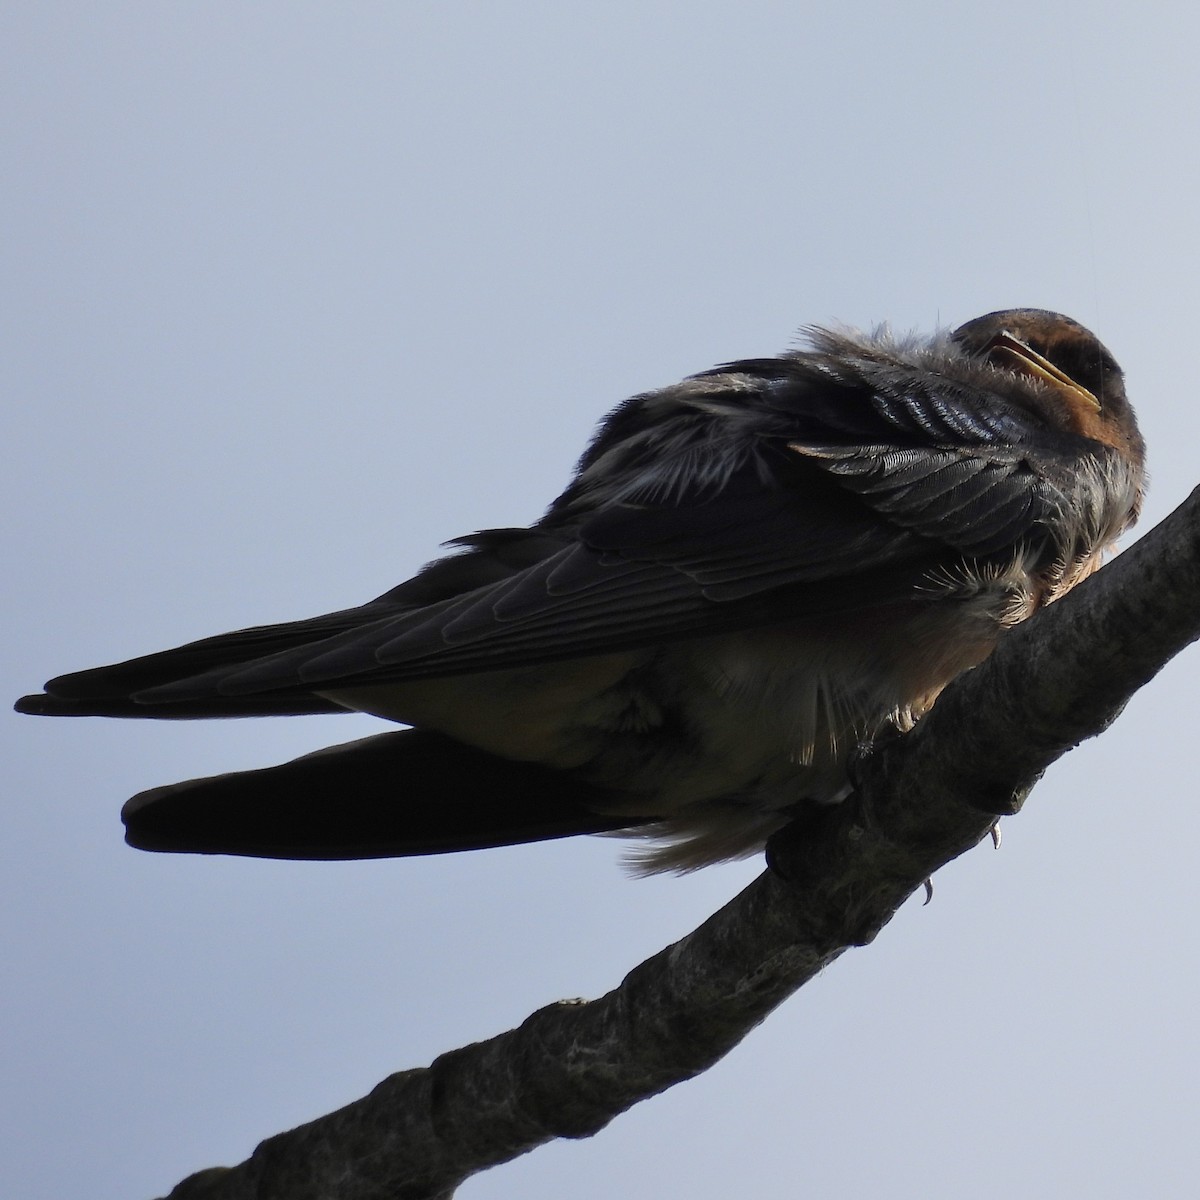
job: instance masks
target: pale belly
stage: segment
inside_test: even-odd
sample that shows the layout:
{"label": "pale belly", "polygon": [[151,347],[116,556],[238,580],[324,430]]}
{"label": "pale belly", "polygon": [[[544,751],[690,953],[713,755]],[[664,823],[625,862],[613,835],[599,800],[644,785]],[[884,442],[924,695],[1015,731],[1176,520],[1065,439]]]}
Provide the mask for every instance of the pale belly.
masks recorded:
{"label": "pale belly", "polygon": [[680,870],[755,853],[801,802],[834,803],[847,793],[846,762],[850,753],[889,721],[904,727],[924,711],[949,679],[987,656],[999,631],[994,606],[943,603],[908,606],[901,615],[873,613],[834,622],[781,625],[642,650],[534,667],[323,693],[348,708],[440,732],[503,757],[548,765],[615,790],[611,813],[654,817],[641,867]]}

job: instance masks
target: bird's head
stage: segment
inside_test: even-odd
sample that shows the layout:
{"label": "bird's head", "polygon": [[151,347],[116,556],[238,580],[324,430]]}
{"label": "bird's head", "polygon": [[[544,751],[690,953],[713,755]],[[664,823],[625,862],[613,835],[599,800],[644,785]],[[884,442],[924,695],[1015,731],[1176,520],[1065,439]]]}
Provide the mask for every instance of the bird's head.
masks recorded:
{"label": "bird's head", "polygon": [[1039,409],[1065,432],[1086,436],[1115,449],[1139,474],[1144,467],[1145,447],[1126,393],[1123,373],[1110,352],[1088,329],[1069,317],[1051,311],[1027,308],[996,311],[969,321],[954,331],[950,339],[970,357],[986,361],[1001,373],[1020,376],[1024,386],[1033,381]]}

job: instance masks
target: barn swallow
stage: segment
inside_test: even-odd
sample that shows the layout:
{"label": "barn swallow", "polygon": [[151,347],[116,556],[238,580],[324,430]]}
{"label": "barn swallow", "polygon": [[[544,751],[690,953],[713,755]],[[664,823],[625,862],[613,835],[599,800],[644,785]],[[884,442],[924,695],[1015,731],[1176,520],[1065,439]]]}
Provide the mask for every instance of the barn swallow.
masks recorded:
{"label": "barn swallow", "polygon": [[131,799],[123,811],[128,841],[139,848],[294,858],[358,858],[431,853],[620,830],[640,839],[641,868],[685,870],[754,853],[806,803],[832,803],[847,794],[847,756],[886,727],[909,728],[953,677],[984,659],[1004,632],[1085,578],[1142,506],[1144,448],[1117,363],[1094,335],[1070,318],[1043,310],[995,312],[928,338],[810,328],[807,348],[725,365],[625,401],[603,421],[566,489],[532,527],[491,529],[455,540],[455,551],[369,603],[307,620],[245,629],[111,666],[61,676],[16,706],[30,714],[184,718],[365,712],[412,727],[325,749],[286,764],[155,788]]}

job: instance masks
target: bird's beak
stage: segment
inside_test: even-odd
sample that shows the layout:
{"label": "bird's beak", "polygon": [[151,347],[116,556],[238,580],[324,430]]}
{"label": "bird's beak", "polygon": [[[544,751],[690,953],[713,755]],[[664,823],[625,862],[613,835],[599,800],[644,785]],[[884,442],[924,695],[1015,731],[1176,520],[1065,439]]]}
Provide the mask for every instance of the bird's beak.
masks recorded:
{"label": "bird's beak", "polygon": [[1029,346],[1007,331],[1001,331],[985,346],[985,354],[989,355],[997,351],[1005,352],[1003,361],[1010,367],[1042,381],[1065,395],[1068,400],[1083,404],[1094,412],[1100,412],[1102,407],[1097,397]]}

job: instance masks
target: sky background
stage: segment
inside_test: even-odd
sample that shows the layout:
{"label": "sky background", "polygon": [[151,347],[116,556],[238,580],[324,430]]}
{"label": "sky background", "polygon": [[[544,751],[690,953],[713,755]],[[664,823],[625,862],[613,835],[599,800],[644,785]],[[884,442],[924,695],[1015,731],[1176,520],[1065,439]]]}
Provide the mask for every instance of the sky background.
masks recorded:
{"label": "sky background", "polygon": [[[248,624],[303,617],[366,600],[409,575],[455,534],[534,519],[561,487],[595,422],[618,399],[732,358],[776,353],[808,322],[932,329],[1007,306],[1058,308],[1097,330],[1124,366],[1150,450],[1149,528],[1196,484],[1197,101],[1195,6],[881,4],[725,3],[47,3],[1,7],[2,222],[5,686],[12,699],[51,676]],[[424,860],[321,864],[149,855],[124,847],[117,812],[126,796],[154,784],[282,760],[383,726],[359,717],[174,724],[39,720],[0,715],[7,782],[0,820],[0,1194],[22,1200],[157,1197],[193,1170],[243,1160],[260,1139],[358,1098],[386,1075],[511,1026],[553,999],[601,994],[744,887],[761,864],[716,867],[686,878],[630,879],[616,841],[589,839]],[[847,954],[706,1075],[637,1107],[590,1141],[551,1145],[463,1185],[463,1200],[684,1196],[1191,1197],[1200,1165],[1195,724],[1199,656],[1191,650],[1148,686],[1111,730],[1052,768],[995,853],[985,844],[938,874],[933,904],[910,901],[872,947]]]}

